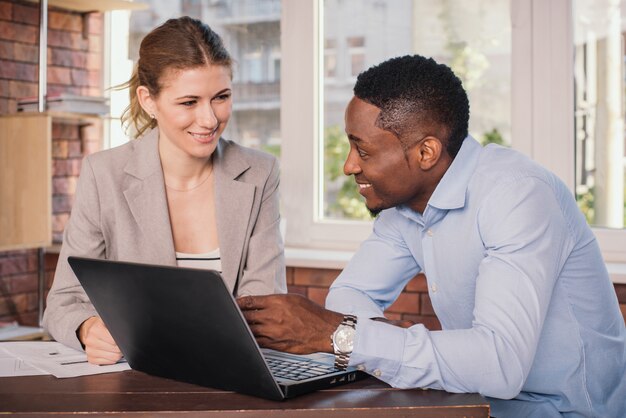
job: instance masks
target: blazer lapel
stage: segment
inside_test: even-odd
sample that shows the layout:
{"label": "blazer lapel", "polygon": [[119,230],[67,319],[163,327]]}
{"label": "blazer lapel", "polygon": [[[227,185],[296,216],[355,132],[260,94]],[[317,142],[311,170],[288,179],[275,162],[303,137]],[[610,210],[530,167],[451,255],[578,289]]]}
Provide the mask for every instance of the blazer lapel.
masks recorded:
{"label": "blazer lapel", "polygon": [[243,271],[243,261],[246,256],[248,230],[254,200],[255,186],[246,182],[237,181],[238,177],[251,167],[243,156],[238,156],[228,152],[228,143],[220,139],[213,158],[215,178],[216,207],[217,225],[222,266],[222,271],[225,282],[231,291],[235,291],[238,279]]}
{"label": "blazer lapel", "polygon": [[163,176],[158,148],[158,130],[154,129],[136,142],[133,153],[125,168],[125,172],[129,175],[124,194],[131,212],[144,238],[144,246],[137,251],[142,254],[142,262],[170,265],[176,265],[176,260]]}

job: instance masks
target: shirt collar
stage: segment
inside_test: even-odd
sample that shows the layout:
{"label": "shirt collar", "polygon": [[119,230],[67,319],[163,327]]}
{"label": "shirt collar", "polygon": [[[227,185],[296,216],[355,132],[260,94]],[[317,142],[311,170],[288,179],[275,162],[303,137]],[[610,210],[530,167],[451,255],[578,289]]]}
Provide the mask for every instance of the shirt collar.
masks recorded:
{"label": "shirt collar", "polygon": [[[449,210],[461,208],[465,205],[466,191],[470,180],[475,170],[482,147],[473,137],[469,136],[464,139],[460,149],[456,156],[437,186],[429,200],[428,205],[435,209],[444,210]],[[421,224],[425,221],[422,215],[403,205],[401,205],[395,208],[400,214]]]}
{"label": "shirt collar", "polygon": [[467,136],[464,140],[458,153],[437,186],[429,200],[428,205],[438,209],[448,210],[461,208],[465,205],[466,193],[468,185],[476,167],[482,147],[473,137]]}

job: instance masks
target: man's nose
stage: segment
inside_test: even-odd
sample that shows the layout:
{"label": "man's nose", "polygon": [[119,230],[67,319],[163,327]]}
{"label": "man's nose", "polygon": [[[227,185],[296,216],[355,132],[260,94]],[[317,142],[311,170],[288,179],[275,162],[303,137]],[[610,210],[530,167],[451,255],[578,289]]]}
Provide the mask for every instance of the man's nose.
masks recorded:
{"label": "man's nose", "polygon": [[347,176],[358,174],[362,171],[360,166],[358,163],[356,156],[356,151],[352,149],[349,152],[343,167],[344,174]]}

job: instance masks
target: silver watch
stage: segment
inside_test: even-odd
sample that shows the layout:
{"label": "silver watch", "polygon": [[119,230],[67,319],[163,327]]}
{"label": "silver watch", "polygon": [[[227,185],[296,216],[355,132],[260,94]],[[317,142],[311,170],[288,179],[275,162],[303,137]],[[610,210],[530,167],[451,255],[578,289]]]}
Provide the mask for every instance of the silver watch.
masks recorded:
{"label": "silver watch", "polygon": [[332,346],[335,354],[335,368],[341,370],[346,370],[347,368],[350,356],[353,350],[354,338],[356,330],[357,317],[352,315],[345,315],[342,321],[334,332],[331,337]]}

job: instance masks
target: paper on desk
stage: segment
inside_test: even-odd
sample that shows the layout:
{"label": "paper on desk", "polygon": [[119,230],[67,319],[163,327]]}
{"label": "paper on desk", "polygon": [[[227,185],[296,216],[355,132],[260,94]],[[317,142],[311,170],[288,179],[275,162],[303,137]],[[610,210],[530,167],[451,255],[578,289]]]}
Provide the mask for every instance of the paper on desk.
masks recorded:
{"label": "paper on desk", "polygon": [[0,349],[0,377],[22,376],[41,375],[49,374],[48,373],[37,369],[35,367],[31,366],[20,359],[15,357],[4,350]]}
{"label": "paper on desk", "polygon": [[53,375],[58,378],[72,377],[122,371],[131,369],[127,362],[123,362],[112,365],[100,366],[91,364],[87,362],[87,358],[85,353],[81,351],[75,350],[57,342],[31,341],[7,342],[0,343],[0,349],[17,358],[22,360],[29,365],[40,370]]}

